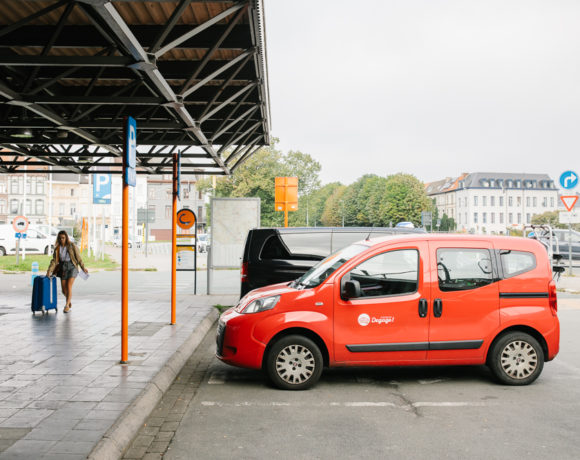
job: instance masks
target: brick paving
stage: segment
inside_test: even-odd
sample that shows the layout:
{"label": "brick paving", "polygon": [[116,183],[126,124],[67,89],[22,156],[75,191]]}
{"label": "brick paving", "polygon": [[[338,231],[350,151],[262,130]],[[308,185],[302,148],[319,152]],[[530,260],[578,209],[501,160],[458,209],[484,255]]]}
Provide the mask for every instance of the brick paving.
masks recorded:
{"label": "brick paving", "polygon": [[[208,296],[178,295],[177,325],[169,325],[169,303],[167,294],[153,294],[146,292],[130,295],[129,322],[134,333],[129,335],[129,365],[120,365],[120,299],[119,295],[75,296],[71,313],[64,314],[61,307],[57,313],[31,315],[30,296],[0,288],[0,405],[0,459],[34,458],[67,460],[85,458],[108,430],[130,405],[213,308],[214,304],[233,304],[237,296]],[[155,433],[143,435],[152,438],[146,449],[163,453],[169,442],[167,431],[174,420],[160,422]],[[178,399],[172,391],[166,397],[175,404]],[[3,277],[11,275],[0,275],[0,286],[8,286]],[[182,410],[183,404],[177,404],[175,410]]]}
{"label": "brick paving", "polygon": [[145,460],[155,459],[159,460],[167,450],[191,402],[198,390],[207,372],[213,357],[207,353],[207,349],[212,346],[215,341],[215,328],[212,328],[197,349],[189,358],[171,386],[154,409],[126,452],[123,458],[132,460],[136,459]]}

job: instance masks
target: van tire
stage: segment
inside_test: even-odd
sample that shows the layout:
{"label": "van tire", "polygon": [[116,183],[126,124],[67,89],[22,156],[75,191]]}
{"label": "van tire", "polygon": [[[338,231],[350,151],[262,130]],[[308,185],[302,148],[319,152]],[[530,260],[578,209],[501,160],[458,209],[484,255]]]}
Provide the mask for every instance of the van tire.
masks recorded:
{"label": "van tire", "polygon": [[46,246],[44,250],[44,254],[47,255],[48,255],[50,251],[50,247],[48,246]]}
{"label": "van tire", "polygon": [[5,248],[0,246],[0,257],[6,256],[6,250]]}
{"label": "van tire", "polygon": [[495,377],[502,383],[508,385],[527,385],[533,382],[538,378],[542,371],[544,363],[544,356],[542,348],[536,339],[526,333],[514,331],[506,334],[497,340],[490,351],[489,360],[488,364]]}
{"label": "van tire", "polygon": [[306,337],[299,335],[289,335],[278,340],[271,347],[268,353],[265,365],[267,375],[275,386],[281,389],[288,390],[305,390],[313,386],[319,379],[322,373],[323,367],[323,359],[322,354],[318,346],[311,340]]}

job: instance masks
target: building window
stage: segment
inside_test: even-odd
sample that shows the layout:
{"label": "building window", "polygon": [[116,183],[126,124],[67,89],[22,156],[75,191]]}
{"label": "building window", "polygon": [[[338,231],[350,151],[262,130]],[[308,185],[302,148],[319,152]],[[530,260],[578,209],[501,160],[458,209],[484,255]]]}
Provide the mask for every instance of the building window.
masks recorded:
{"label": "building window", "polygon": [[554,197],[550,197],[550,207],[553,208],[554,208]]}
{"label": "building window", "polygon": [[13,214],[19,214],[19,204],[18,200],[14,199],[10,201],[10,213]]}
{"label": "building window", "polygon": [[65,211],[65,205],[64,203],[60,203],[59,206],[59,215],[60,217],[64,217]]}
{"label": "building window", "polygon": [[508,215],[508,222],[509,224],[513,224],[513,215],[514,214],[510,213]]}
{"label": "building window", "polygon": [[25,205],[25,215],[31,215],[32,211],[32,201],[29,199],[27,199]]}
{"label": "building window", "polygon": [[513,206],[513,197],[509,196],[508,199],[508,206],[511,207]]}
{"label": "building window", "polygon": [[2,200],[4,199],[0,200],[0,214],[6,214],[6,200]]}
{"label": "building window", "polygon": [[474,198],[473,202],[474,206],[477,206],[478,204],[478,196],[474,196],[473,198]]}
{"label": "building window", "polygon": [[70,216],[74,216],[76,212],[76,206],[75,204],[71,204],[70,209]]}
{"label": "building window", "polygon": [[521,213],[517,213],[517,223],[520,224],[521,224]]}
{"label": "building window", "polygon": [[461,224],[461,214],[458,214],[458,224]]}
{"label": "building window", "polygon": [[31,185],[32,179],[31,177],[27,177],[26,180],[26,193],[29,194],[31,193]]}
{"label": "building window", "polygon": [[544,197],[542,201],[542,207],[547,207],[547,197]]}
{"label": "building window", "polygon": [[5,194],[7,189],[6,182],[0,182],[0,194]]}
{"label": "building window", "polygon": [[478,214],[476,211],[474,214],[474,224],[477,224],[478,222]]}
{"label": "building window", "polygon": [[37,178],[36,189],[36,194],[44,194],[44,182],[43,178],[39,177]]}
{"label": "building window", "polygon": [[12,178],[10,186],[10,193],[13,194],[19,194],[19,177],[15,177],[13,178]]}
{"label": "building window", "polygon": [[495,206],[495,198],[496,197],[492,196],[490,198],[490,206]]}
{"label": "building window", "polygon": [[530,213],[526,213],[526,223],[530,224],[529,223],[531,222],[530,217]]}
{"label": "building window", "polygon": [[537,197],[533,197],[533,207],[537,207]]}
{"label": "building window", "polygon": [[39,199],[35,201],[35,214],[38,215],[43,215],[44,213],[44,201],[41,199]]}
{"label": "building window", "polygon": [[172,207],[168,205],[166,205],[165,208],[165,218],[171,218],[172,216]]}
{"label": "building window", "polygon": [[483,196],[482,199],[482,206],[486,206],[487,204],[487,196]]}
{"label": "building window", "polygon": [[487,223],[487,214],[488,213],[484,212],[482,214],[482,222],[483,224]]}
{"label": "building window", "polygon": [[520,207],[522,202],[521,197],[517,196],[519,197],[516,198],[517,206]]}
{"label": "building window", "polygon": [[152,186],[148,189],[148,198],[154,200],[152,199],[156,199],[156,188]]}
{"label": "building window", "polygon": [[501,196],[499,198],[499,205],[502,206],[504,205],[504,198],[505,197]]}
{"label": "building window", "polygon": [[499,213],[499,223],[502,224],[504,223],[504,213]]}
{"label": "building window", "polygon": [[529,207],[530,205],[530,197],[526,197],[526,207]]}
{"label": "building window", "polygon": [[70,191],[70,195],[71,197],[74,196],[74,189],[71,188]]}
{"label": "building window", "polygon": [[495,213],[491,212],[493,213],[490,213],[490,221],[493,225],[495,222]]}

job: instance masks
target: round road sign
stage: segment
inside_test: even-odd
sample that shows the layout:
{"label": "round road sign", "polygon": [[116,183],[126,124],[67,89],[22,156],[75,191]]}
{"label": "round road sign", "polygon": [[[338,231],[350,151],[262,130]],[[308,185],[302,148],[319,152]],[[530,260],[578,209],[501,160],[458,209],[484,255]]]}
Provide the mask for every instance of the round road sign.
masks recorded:
{"label": "round road sign", "polygon": [[15,231],[20,233],[24,233],[28,230],[29,223],[28,219],[24,216],[18,216],[13,220],[12,224]]}
{"label": "round road sign", "polygon": [[185,208],[178,211],[177,216],[177,223],[180,228],[185,229],[190,229],[195,224],[196,218],[195,213],[189,209]]}

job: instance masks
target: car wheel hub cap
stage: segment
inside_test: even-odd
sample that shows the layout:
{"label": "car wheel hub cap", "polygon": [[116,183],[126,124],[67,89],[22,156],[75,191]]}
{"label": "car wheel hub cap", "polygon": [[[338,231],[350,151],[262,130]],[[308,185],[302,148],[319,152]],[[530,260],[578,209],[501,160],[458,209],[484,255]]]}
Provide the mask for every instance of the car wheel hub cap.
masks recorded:
{"label": "car wheel hub cap", "polygon": [[314,357],[308,348],[298,345],[289,345],[280,351],[276,359],[276,371],[279,377],[286,382],[292,384],[298,384],[306,382],[313,374],[315,367],[315,362]]}
{"label": "car wheel hub cap", "polygon": [[514,341],[507,344],[503,350],[501,356],[501,364],[502,368],[507,375],[515,379],[523,379],[528,377],[536,370],[538,363],[538,357],[536,351],[528,342],[522,341]]}

